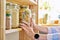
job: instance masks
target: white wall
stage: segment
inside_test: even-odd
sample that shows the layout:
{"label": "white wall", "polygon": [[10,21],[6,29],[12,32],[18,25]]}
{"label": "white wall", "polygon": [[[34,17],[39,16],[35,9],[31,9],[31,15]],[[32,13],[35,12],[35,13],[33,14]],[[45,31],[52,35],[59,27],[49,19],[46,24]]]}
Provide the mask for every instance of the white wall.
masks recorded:
{"label": "white wall", "polygon": [[6,40],[19,40],[19,32],[13,32],[15,33],[6,34]]}
{"label": "white wall", "polygon": [[[60,15],[60,7],[59,3],[60,5],[60,0],[41,0],[43,1],[39,0],[39,5],[38,3],[39,7],[38,10],[39,8],[38,12],[39,16],[38,14],[38,18],[42,18],[46,12],[47,13],[48,13],[50,17],[51,20],[59,20],[58,15]],[[49,4],[51,8],[49,11],[44,10],[40,10],[40,5],[41,7],[44,1],[47,1]]]}

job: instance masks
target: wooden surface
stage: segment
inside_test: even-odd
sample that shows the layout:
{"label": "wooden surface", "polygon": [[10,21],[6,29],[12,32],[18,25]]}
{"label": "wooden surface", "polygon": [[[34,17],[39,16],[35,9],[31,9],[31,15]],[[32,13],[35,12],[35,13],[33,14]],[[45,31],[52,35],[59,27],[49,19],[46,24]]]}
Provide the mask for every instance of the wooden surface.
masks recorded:
{"label": "wooden surface", "polygon": [[36,17],[35,21],[36,19],[36,24],[38,24],[38,6],[35,6]]}
{"label": "wooden surface", "polygon": [[[1,25],[1,12],[0,14],[0,27]],[[0,13],[1,11],[1,0],[0,1]]]}
{"label": "wooden surface", "polygon": [[[22,30],[22,32],[21,30],[19,34],[21,35],[19,35],[20,39],[18,40],[34,40],[32,39],[26,34],[24,30]],[[33,10],[31,11],[34,11],[36,15],[36,19],[34,20],[36,20],[36,24],[38,24],[38,6],[33,6]],[[33,30],[37,33],[39,32],[37,30]],[[30,6],[31,6],[31,5],[30,4]]]}
{"label": "wooden surface", "polygon": [[25,32],[24,30],[23,30],[19,32],[19,40],[32,40]]}
{"label": "wooden surface", "polygon": [[19,40],[24,40],[24,30],[23,30],[19,32]]}
{"label": "wooden surface", "polygon": [[3,28],[0,28],[0,40],[5,40],[4,32]]}
{"label": "wooden surface", "polygon": [[38,25],[45,26],[60,26],[60,24],[40,24]]}
{"label": "wooden surface", "polygon": [[[11,2],[16,4],[19,4],[19,5],[34,5],[34,6],[36,9],[35,10],[37,15],[38,15],[37,11],[38,11],[38,8],[35,7],[35,5],[37,5],[37,3],[31,0],[7,0],[8,2]],[[21,31],[19,31],[19,40],[32,40],[31,38],[28,37],[28,35],[26,35],[26,33],[24,32],[24,30]],[[36,18],[36,23],[38,22],[38,18],[37,18],[38,16]],[[36,10],[37,9],[37,10]]]}
{"label": "wooden surface", "polygon": [[31,0],[8,0],[6,1],[10,2],[21,5],[37,5],[37,3],[35,1]]}
{"label": "wooden surface", "polygon": [[15,29],[5,30],[5,34],[8,34],[16,32],[22,31],[22,28],[17,28]]}
{"label": "wooden surface", "polygon": [[5,31],[4,33],[5,27],[5,0],[0,0],[0,18],[1,16],[0,21],[1,21],[0,24],[0,40],[5,40],[5,33],[4,35]]}

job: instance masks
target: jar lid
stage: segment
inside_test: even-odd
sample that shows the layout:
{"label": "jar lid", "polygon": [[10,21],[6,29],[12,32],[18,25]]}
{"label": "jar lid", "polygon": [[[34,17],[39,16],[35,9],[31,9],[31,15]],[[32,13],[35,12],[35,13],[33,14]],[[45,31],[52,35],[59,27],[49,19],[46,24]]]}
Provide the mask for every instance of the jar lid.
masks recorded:
{"label": "jar lid", "polygon": [[28,8],[28,6],[26,5],[21,5],[20,8]]}
{"label": "jar lid", "polygon": [[7,3],[5,4],[9,6],[13,4],[11,2],[7,2]]}
{"label": "jar lid", "polygon": [[20,9],[19,5],[17,4],[12,4],[12,8],[15,9]]}

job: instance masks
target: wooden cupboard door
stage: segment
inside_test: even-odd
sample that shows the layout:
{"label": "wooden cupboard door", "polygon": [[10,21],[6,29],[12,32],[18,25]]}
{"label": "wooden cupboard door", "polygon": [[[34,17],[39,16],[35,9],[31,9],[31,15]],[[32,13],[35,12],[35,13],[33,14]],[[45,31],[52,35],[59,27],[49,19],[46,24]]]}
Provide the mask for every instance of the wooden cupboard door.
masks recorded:
{"label": "wooden cupboard door", "polygon": [[[1,26],[1,12],[0,14],[0,28]],[[0,1],[0,13],[1,11],[1,0]]]}
{"label": "wooden cupboard door", "polygon": [[25,32],[24,36],[24,40],[31,40],[31,39]]}
{"label": "wooden cupboard door", "polygon": [[19,32],[19,40],[32,40],[25,32],[24,30],[23,30]]}
{"label": "wooden cupboard door", "polygon": [[4,32],[5,28],[5,1],[7,0],[0,0],[0,40],[5,40],[5,36]]}
{"label": "wooden cupboard door", "polygon": [[4,36],[4,32],[3,28],[0,28],[0,40],[5,40]]}
{"label": "wooden cupboard door", "polygon": [[23,30],[19,32],[19,40],[24,40],[24,30]]}
{"label": "wooden cupboard door", "polygon": [[0,27],[0,33],[1,31],[0,36],[0,40],[3,40],[2,35],[2,29]]}

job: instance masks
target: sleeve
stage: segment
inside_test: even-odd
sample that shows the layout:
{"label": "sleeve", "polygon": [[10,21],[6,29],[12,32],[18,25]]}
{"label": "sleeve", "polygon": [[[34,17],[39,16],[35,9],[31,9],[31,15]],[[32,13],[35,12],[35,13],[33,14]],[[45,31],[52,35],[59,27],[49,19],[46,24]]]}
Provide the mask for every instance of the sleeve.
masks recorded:
{"label": "sleeve", "polygon": [[47,34],[47,40],[60,40],[60,33],[56,33],[54,34]]}
{"label": "sleeve", "polygon": [[60,27],[48,27],[48,29],[47,40],[60,40],[60,29],[59,31]]}

